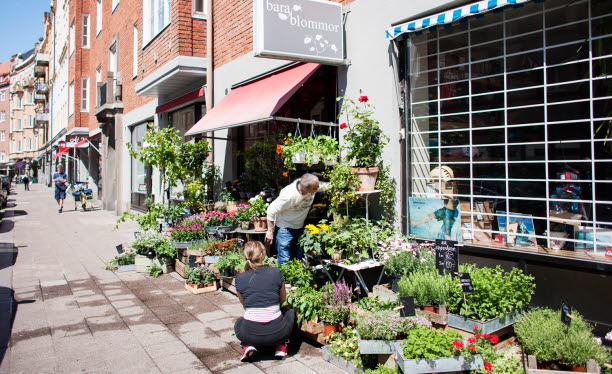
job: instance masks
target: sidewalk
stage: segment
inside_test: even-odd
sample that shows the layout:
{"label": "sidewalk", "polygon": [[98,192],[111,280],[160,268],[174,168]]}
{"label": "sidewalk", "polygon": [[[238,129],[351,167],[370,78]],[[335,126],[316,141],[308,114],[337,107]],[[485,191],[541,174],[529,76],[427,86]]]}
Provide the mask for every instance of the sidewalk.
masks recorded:
{"label": "sidewalk", "polygon": [[[118,231],[112,232],[116,218],[112,213],[99,210],[74,212],[74,201],[67,198],[63,214],[58,213],[52,190],[41,184],[30,184],[30,191],[23,191],[23,185],[15,186],[0,231],[0,244],[10,240],[16,247],[16,261],[12,269],[12,285],[0,285],[14,290],[15,312],[9,347],[0,366],[0,373],[211,373],[344,373],[321,359],[320,349],[303,342],[296,344],[296,352],[280,362],[267,355],[259,362],[243,363],[238,360],[241,349],[233,333],[233,323],[244,311],[234,295],[221,291],[195,296],[185,289],[181,279],[176,273],[155,278],[133,272],[117,273],[105,270],[105,263],[117,253],[115,246],[131,240],[137,225],[131,222],[122,223]],[[0,260],[0,283],[3,279],[2,265]]]}

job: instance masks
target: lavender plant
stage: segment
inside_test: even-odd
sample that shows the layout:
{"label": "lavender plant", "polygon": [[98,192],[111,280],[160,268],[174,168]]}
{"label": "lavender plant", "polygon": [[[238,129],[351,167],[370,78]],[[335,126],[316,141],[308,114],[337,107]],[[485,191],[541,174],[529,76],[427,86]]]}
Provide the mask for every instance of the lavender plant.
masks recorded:
{"label": "lavender plant", "polygon": [[349,285],[344,280],[340,280],[326,285],[322,295],[323,305],[320,318],[325,324],[334,325],[344,322],[348,317],[350,313],[350,304],[352,296],[352,291]]}

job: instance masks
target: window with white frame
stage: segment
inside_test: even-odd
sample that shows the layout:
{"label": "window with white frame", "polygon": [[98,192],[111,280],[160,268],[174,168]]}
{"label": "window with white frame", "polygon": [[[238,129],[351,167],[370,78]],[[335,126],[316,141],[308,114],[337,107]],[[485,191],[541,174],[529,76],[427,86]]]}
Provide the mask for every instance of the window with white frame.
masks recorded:
{"label": "window with white frame", "polygon": [[74,21],[73,21],[70,26],[69,33],[69,41],[70,45],[69,47],[70,55],[72,55],[74,53],[75,49],[75,25]]}
{"label": "window with white frame", "polygon": [[23,99],[21,97],[17,97],[17,104],[16,109],[22,109],[23,107]]}
{"label": "window with white frame", "polygon": [[6,138],[5,131],[0,131],[0,141],[6,141]]}
{"label": "window with white frame", "polygon": [[27,141],[28,139],[28,150],[32,150],[33,148],[32,138],[28,138]]}
{"label": "window with white frame", "polygon": [[[609,0],[549,0],[528,3],[519,8],[510,7],[443,28],[410,35],[407,46],[409,53],[411,160],[409,179],[411,198],[409,207],[411,218],[409,230],[411,234],[427,233],[487,246],[512,246],[517,249],[545,247],[603,254],[612,243],[612,151],[606,135],[612,128],[612,68],[611,30],[612,6]],[[420,204],[430,204],[428,213],[424,215],[414,208]],[[435,203],[416,200],[427,197],[442,199]],[[446,214],[458,208],[460,213]]]}
{"label": "window with white frame", "polygon": [[0,91],[0,101],[6,101],[6,90],[4,91]]}
{"label": "window with white frame", "polygon": [[34,127],[34,116],[30,115],[29,118],[29,127],[32,128]]}
{"label": "window with white frame", "polygon": [[29,95],[29,104],[33,104],[34,102],[34,92],[30,92]]}
{"label": "window with white frame", "polygon": [[193,17],[200,18],[206,18],[207,10],[207,0],[192,0],[192,13]]}
{"label": "window with white frame", "polygon": [[96,0],[96,35],[97,35],[102,31],[103,13],[103,5],[102,0]]}
{"label": "window with white frame", "polygon": [[22,130],[22,119],[17,119],[17,130],[20,131]]}
{"label": "window with white frame", "polygon": [[74,113],[74,105],[75,99],[74,82],[73,82],[69,85],[68,98],[68,112],[69,116],[73,115]]}
{"label": "window with white frame", "polygon": [[90,46],[90,15],[88,14],[83,14],[82,18],[83,22],[82,31],[82,47],[85,48],[89,48]]}
{"label": "window with white frame", "polygon": [[17,152],[21,152],[21,140],[18,140],[17,143]]}
{"label": "window with white frame", "polygon": [[0,122],[4,122],[6,119],[6,113],[5,111],[1,111],[0,114]]}
{"label": "window with white frame", "polygon": [[168,25],[170,24],[170,20],[171,0],[143,0],[143,46],[147,44],[151,40]]}
{"label": "window with white frame", "polygon": [[0,152],[0,161],[4,161],[3,162],[6,160],[6,156],[4,151]]}
{"label": "window with white frame", "polygon": [[133,77],[136,77],[138,74],[138,53],[139,49],[138,45],[138,28],[137,24],[134,24],[133,29]]}
{"label": "window with white frame", "polygon": [[98,106],[99,100],[98,94],[99,96],[98,87],[98,83],[101,83],[102,81],[101,66],[97,66],[99,67],[96,70],[96,90],[95,88],[96,96],[96,106]]}
{"label": "window with white frame", "polygon": [[112,0],[112,12],[114,12],[114,11],[119,4],[120,1],[118,0]]}
{"label": "window with white frame", "polygon": [[86,78],[82,78],[81,95],[81,112],[85,112],[89,111],[89,77],[84,77]]}

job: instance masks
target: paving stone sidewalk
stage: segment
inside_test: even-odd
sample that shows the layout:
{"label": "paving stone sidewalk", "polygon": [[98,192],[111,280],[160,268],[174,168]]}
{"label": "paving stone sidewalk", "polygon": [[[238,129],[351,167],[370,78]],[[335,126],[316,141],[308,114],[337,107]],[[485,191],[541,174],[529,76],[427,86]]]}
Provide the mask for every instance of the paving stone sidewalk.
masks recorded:
{"label": "paving stone sidewalk", "polygon": [[0,373],[212,373],[345,373],[321,359],[320,349],[306,342],[294,342],[290,356],[282,360],[274,360],[271,353],[262,352],[260,361],[245,364],[239,361],[240,346],[233,334],[233,323],[244,311],[233,294],[221,291],[195,296],[183,287],[182,280],[176,273],[155,278],[133,272],[117,273],[105,270],[105,263],[117,253],[116,246],[130,241],[137,226],[130,222],[122,224],[117,231],[112,231],[116,218],[113,213],[98,209],[86,212],[74,211],[74,202],[68,198],[63,213],[58,213],[52,190],[40,184],[30,184],[30,191],[23,191],[23,185],[14,186],[1,226],[0,242],[13,241],[16,251],[16,260],[12,268],[12,285],[0,285],[14,289],[14,318],[9,346],[0,364]]}

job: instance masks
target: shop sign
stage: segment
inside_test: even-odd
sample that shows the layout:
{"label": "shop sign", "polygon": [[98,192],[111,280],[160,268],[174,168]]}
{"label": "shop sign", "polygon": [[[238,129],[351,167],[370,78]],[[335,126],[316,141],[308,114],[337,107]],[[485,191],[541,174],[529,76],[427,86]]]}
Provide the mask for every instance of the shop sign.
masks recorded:
{"label": "shop sign", "polygon": [[344,36],[342,18],[342,5],[334,2],[317,0],[255,0],[254,17],[254,55],[260,57],[268,57],[300,61],[307,61],[331,64],[344,64]]}
{"label": "shop sign", "polygon": [[453,275],[458,272],[458,250],[456,241],[436,239],[435,242],[436,264],[436,268],[438,269],[440,275],[443,275],[445,272]]}
{"label": "shop sign", "polygon": [[87,142],[83,145],[76,146],[76,144],[84,140],[86,141],[88,139],[88,135],[67,135],[66,138],[66,143],[65,147],[68,148],[85,148],[89,147]]}

